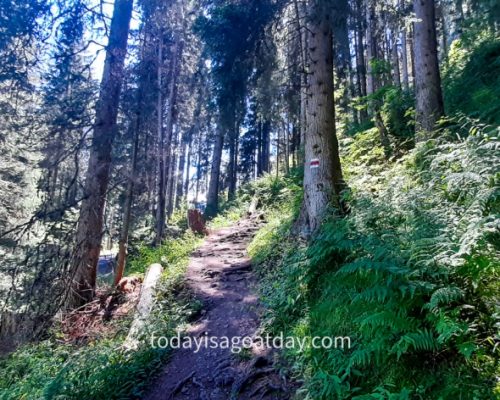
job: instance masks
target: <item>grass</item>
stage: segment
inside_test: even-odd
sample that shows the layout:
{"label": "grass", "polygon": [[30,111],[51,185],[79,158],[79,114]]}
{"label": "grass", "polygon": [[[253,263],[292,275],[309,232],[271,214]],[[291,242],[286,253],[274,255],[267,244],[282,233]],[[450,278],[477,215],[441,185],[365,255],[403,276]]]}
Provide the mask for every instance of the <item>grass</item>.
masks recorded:
{"label": "grass", "polygon": [[157,248],[141,247],[138,256],[129,261],[128,274],[139,275],[144,273],[149,264],[160,261],[165,267],[157,292],[157,299],[142,346],[136,351],[124,351],[121,346],[126,336],[132,315],[120,321],[110,322],[113,326],[114,336],[96,339],[81,345],[73,344],[64,344],[57,341],[58,333],[53,331],[51,337],[38,343],[23,346],[4,359],[0,360],[0,400],[29,399],[130,399],[141,398],[151,379],[156,373],[168,355],[169,349],[150,348],[148,341],[148,334],[153,331],[164,336],[172,335],[195,313],[200,306],[183,288],[183,278],[190,254],[202,240],[189,232],[179,238],[167,241],[164,245]]}
{"label": "grass", "polygon": [[240,220],[246,211],[245,204],[230,203],[226,205],[224,209],[216,216],[208,222],[208,227],[211,229],[217,229],[231,226],[231,225]]}

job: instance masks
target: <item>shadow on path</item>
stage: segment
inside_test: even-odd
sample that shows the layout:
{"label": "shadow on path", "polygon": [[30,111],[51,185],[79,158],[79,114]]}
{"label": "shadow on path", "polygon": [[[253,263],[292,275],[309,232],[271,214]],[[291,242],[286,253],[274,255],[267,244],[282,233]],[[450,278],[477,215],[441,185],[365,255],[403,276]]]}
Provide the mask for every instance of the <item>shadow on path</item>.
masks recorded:
{"label": "shadow on path", "polygon": [[244,219],[232,226],[214,231],[206,239],[203,245],[192,255],[186,277],[188,287],[202,302],[204,306],[199,319],[190,325],[187,335],[193,338],[216,337],[221,346],[217,349],[210,345],[202,347],[196,352],[196,348],[175,350],[171,358],[157,379],[151,386],[151,390],[143,399],[148,400],[214,400],[237,399],[287,399],[291,397],[286,391],[286,382],[278,375],[278,371],[273,367],[272,352],[253,343],[250,349],[236,353],[223,344],[226,336],[229,342],[258,334],[259,322],[259,304],[255,289],[255,279],[252,272],[250,260],[246,253],[246,248],[259,226],[259,221],[251,219]]}

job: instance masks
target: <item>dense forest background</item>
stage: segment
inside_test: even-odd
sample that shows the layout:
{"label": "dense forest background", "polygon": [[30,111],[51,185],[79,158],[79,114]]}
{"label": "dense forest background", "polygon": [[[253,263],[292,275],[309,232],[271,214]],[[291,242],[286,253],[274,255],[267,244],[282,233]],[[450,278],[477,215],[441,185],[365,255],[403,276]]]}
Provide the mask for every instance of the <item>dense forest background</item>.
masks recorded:
{"label": "dense forest background", "polygon": [[[0,379],[0,398],[138,398],[163,356],[145,348],[134,356],[121,354],[112,340],[79,343],[60,347],[56,341],[60,316],[91,303],[106,285],[98,279],[98,265],[104,254],[116,255],[116,272],[110,285],[156,261],[175,266],[176,277],[164,285],[168,293],[182,274],[181,265],[199,239],[187,230],[186,210],[197,208],[215,225],[222,219],[240,218],[251,203],[263,211],[267,222],[249,247],[260,277],[260,295],[268,311],[263,323],[266,330],[301,335],[356,332],[356,343],[351,352],[330,351],[284,354],[293,376],[302,382],[297,395],[309,399],[489,399],[498,397],[499,258],[500,3],[491,0],[115,0],[113,4],[95,0],[0,0],[0,351],[8,353],[22,347],[0,362],[9,375]],[[165,295],[162,322],[172,325],[185,306]],[[106,388],[126,377],[132,383],[111,394]],[[98,366],[114,373],[105,376]]]}

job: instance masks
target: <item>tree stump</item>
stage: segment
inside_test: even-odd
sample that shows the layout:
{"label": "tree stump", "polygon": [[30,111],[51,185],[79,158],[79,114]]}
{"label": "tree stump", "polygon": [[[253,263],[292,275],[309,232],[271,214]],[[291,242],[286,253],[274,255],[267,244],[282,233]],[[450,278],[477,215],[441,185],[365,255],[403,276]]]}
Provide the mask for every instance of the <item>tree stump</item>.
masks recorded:
{"label": "tree stump", "polygon": [[206,223],[204,218],[200,211],[196,209],[189,209],[188,212],[188,225],[191,230],[195,233],[207,235],[208,231],[206,227]]}

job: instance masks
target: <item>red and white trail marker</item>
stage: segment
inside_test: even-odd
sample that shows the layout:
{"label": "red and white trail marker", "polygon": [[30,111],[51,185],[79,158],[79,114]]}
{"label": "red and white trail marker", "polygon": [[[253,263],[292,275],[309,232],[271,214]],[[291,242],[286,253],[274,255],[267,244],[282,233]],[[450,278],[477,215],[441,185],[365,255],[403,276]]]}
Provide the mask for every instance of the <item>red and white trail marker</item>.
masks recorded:
{"label": "red and white trail marker", "polygon": [[310,169],[319,168],[320,161],[318,160],[320,159],[315,158],[310,160]]}

